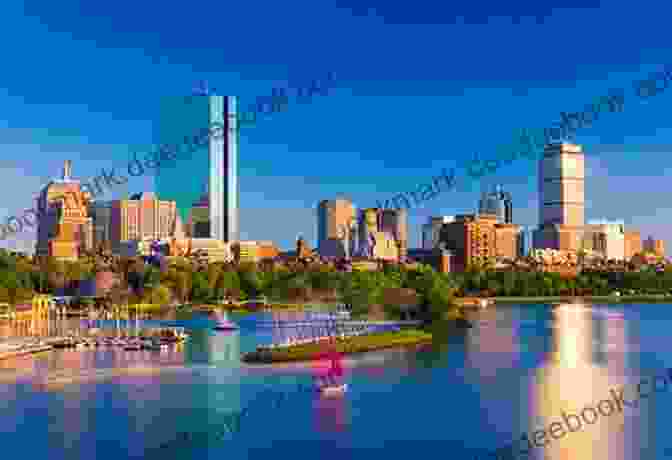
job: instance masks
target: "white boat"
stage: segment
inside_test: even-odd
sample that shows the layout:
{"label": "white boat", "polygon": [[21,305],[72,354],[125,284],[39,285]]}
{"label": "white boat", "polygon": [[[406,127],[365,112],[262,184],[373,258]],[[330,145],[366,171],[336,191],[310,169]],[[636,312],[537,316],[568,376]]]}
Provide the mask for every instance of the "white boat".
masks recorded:
{"label": "white boat", "polygon": [[326,396],[341,395],[347,391],[348,385],[344,383],[340,385],[327,385],[319,386],[318,389],[319,392]]}
{"label": "white boat", "polygon": [[222,331],[237,330],[238,328],[239,327],[232,322],[226,320],[222,320],[218,322],[218,324],[213,328],[216,330],[224,330]]}

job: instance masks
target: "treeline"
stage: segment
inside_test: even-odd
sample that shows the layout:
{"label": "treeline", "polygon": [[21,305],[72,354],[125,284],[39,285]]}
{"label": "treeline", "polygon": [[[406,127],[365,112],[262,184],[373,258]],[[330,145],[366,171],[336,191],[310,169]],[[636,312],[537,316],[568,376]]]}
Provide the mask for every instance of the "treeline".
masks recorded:
{"label": "treeline", "polygon": [[149,264],[143,258],[101,257],[89,255],[75,262],[63,262],[48,258],[37,261],[12,255],[0,250],[0,301],[14,305],[31,299],[34,293],[74,295],[83,280],[97,279],[99,285],[108,285],[106,298],[110,303],[143,302],[164,305],[172,303],[212,303],[222,300],[248,300],[263,296],[272,301],[297,302],[341,302],[351,305],[356,314],[378,308],[388,315],[404,316],[410,306],[419,305],[422,312],[438,314],[450,307],[454,296],[482,295],[513,296],[607,295],[617,290],[625,294],[662,294],[672,291],[672,272],[646,269],[632,272],[612,271],[583,271],[578,277],[568,277],[553,273],[529,271],[511,271],[475,270],[464,273],[439,274],[424,264],[413,270],[404,266],[386,265],[379,271],[339,271],[330,265],[298,263],[285,265],[268,263],[256,264],[205,263],[196,259],[179,259],[168,264],[165,259],[159,263]]}
{"label": "treeline", "polygon": [[672,271],[660,271],[646,268],[640,271],[627,272],[619,271],[584,271],[575,277],[566,277],[557,273],[502,271],[471,272],[460,274],[449,274],[458,287],[457,294],[461,296],[475,294],[493,296],[559,296],[608,295],[616,291],[626,294],[664,294],[672,292]]}

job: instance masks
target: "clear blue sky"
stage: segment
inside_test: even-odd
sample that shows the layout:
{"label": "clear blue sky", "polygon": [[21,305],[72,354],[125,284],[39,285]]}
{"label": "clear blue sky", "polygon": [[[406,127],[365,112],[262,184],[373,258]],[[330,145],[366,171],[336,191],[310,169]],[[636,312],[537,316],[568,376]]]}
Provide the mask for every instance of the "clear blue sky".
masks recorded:
{"label": "clear blue sky", "polygon": [[[241,237],[276,241],[283,248],[291,247],[300,232],[314,244],[317,201],[345,193],[362,208],[428,181],[442,169],[467,160],[477,151],[488,159],[511,142],[515,128],[548,126],[559,119],[559,111],[578,111],[611,88],[627,87],[624,113],[606,115],[576,136],[587,154],[587,218],[624,219],[629,228],[666,239],[671,228],[666,173],[672,166],[672,133],[669,112],[672,90],[643,103],[631,96],[630,82],[670,63],[669,5],[661,2],[612,2],[602,7],[593,2],[525,2],[345,2],[336,0],[303,2],[111,2],[4,0],[0,5],[0,32],[3,45],[0,72],[0,182],[3,190],[0,211],[2,219],[32,205],[31,199],[50,178],[58,176],[64,159],[72,159],[75,177],[91,177],[105,167],[125,168],[131,148],[144,152],[151,144],[161,96],[188,94],[199,80],[207,79],[221,93],[241,96],[244,102],[270,93],[272,86],[292,84],[335,72],[339,87],[329,97],[315,97],[311,104],[291,104],[286,113],[272,114],[240,134]],[[470,183],[459,169],[457,190],[445,193],[410,213],[411,247],[419,245],[419,223],[429,216],[472,212],[482,186],[501,183],[513,193],[515,223],[537,225],[537,167],[531,160],[519,160],[480,182]],[[154,188],[149,175],[114,189],[104,199]]]}

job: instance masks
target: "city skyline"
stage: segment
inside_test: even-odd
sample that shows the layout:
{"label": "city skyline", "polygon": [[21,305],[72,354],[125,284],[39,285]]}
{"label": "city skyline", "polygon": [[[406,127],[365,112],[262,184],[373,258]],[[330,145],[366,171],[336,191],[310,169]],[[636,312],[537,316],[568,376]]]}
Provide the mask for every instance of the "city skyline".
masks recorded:
{"label": "city skyline", "polygon": [[[454,20],[454,16],[470,17],[477,13],[472,6],[435,7],[435,12],[413,12],[414,17],[451,24],[442,30],[447,39],[468,44],[447,62],[425,59],[439,52],[432,26],[404,25],[403,17],[391,6],[381,5],[373,15],[353,18],[349,10],[320,4],[317,10],[330,21],[319,20],[308,27],[315,38],[305,45],[305,36],[278,33],[277,44],[284,52],[271,50],[256,37],[223,54],[212,28],[192,26],[182,46],[159,46],[138,33],[121,36],[83,29],[62,12],[44,10],[37,19],[18,10],[5,12],[7,39],[13,31],[30,30],[33,37],[24,53],[9,55],[1,99],[6,114],[1,129],[5,153],[0,165],[0,180],[13,193],[3,196],[0,215],[3,220],[33,205],[32,198],[68,157],[77,165],[77,177],[90,177],[113,165],[125,169],[129,148],[145,153],[152,144],[159,100],[167,95],[188,93],[195,81],[206,80],[228,94],[240,95],[243,107],[282,82],[308,80],[329,70],[337,71],[339,87],[332,96],[319,98],[241,129],[240,148],[246,155],[240,160],[241,240],[275,240],[283,248],[291,247],[298,231],[309,241],[316,240],[315,205],[346,190],[359,208],[372,206],[416,184],[424,184],[440,170],[468,162],[476,151],[485,159],[497,158],[517,128],[553,126],[562,112],[574,113],[612,88],[627,88],[669,61],[656,36],[665,15],[639,10],[626,12],[615,4],[598,10],[559,7],[550,13],[540,5],[512,6],[505,16],[527,16],[515,24],[498,12],[489,26]],[[666,125],[666,111],[670,95],[666,92],[640,105],[628,105],[619,115],[610,115],[576,133],[576,141],[586,152],[586,218],[624,219],[647,235],[667,239],[672,229],[664,189],[672,136]],[[520,159],[479,182],[463,180],[464,170],[456,172],[456,187],[409,211],[409,247],[420,247],[420,226],[430,215],[456,215],[472,211],[482,189],[501,182],[514,197],[516,223],[537,225],[536,162]],[[567,24],[588,29],[598,22],[631,24],[635,17],[640,25],[632,37],[598,36],[588,42],[566,33]],[[402,67],[384,50],[407,49],[398,28],[415,32],[410,43],[425,47]],[[136,177],[100,198],[109,200],[152,189],[152,177]],[[36,83],[41,67],[23,58],[31,52],[62,58],[53,68],[54,78]],[[566,66],[544,66],[530,61],[529,56],[561,56],[573,49]],[[255,21],[259,12],[243,5],[231,7],[242,22],[232,26],[242,37],[242,23]],[[301,25],[307,13],[272,10],[289,27]],[[170,26],[142,14],[137,19],[147,19],[157,36],[170,34]],[[191,12],[170,16],[181,23],[204,21],[200,15]],[[89,34],[112,46],[93,47],[79,36]],[[332,38],[345,26],[351,35],[336,44]],[[58,35],[50,25],[60,24],[75,35]],[[124,17],[123,8],[115,6],[108,12],[109,18]],[[474,62],[473,55],[493,55],[493,61]],[[268,24],[270,34],[283,29],[278,25]],[[535,11],[544,23],[528,20]],[[532,44],[529,36],[541,36],[545,39]],[[127,68],[131,71],[119,76],[118,68]],[[267,221],[275,223],[269,232]]]}

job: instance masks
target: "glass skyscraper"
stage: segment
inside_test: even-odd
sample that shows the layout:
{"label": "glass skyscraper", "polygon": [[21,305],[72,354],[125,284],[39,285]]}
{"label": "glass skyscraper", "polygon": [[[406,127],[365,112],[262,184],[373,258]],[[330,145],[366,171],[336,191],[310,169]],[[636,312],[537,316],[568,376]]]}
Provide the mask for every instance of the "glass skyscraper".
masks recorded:
{"label": "glass skyscraper", "polygon": [[[238,102],[236,96],[208,96],[169,97],[164,99],[155,141],[160,144],[177,145],[182,146],[177,150],[175,162],[162,162],[156,173],[156,191],[161,200],[175,200],[183,222],[188,222],[191,208],[197,203],[203,204],[203,194],[207,189],[207,201],[210,237],[224,241],[235,241],[239,239],[238,149],[239,143],[237,109]],[[213,133],[206,142],[195,143],[194,139],[207,127],[213,127]]]}

